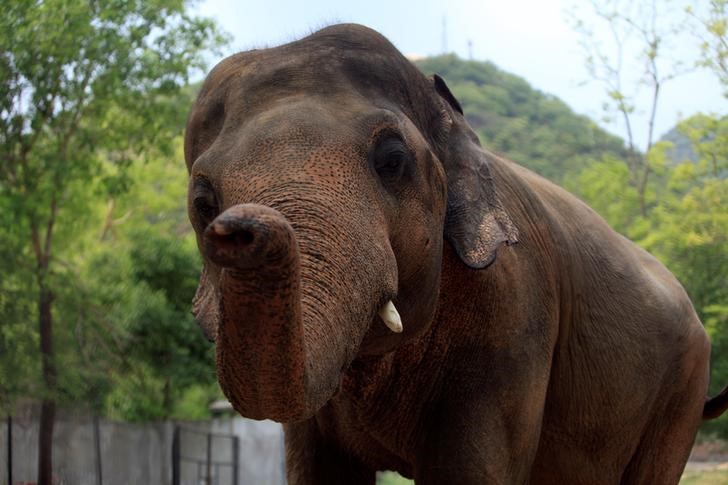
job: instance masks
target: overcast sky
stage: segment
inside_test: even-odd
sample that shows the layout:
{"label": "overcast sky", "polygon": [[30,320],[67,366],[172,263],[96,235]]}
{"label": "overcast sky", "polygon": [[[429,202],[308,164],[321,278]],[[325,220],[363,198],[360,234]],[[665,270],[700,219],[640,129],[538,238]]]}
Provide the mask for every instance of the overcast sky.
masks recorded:
{"label": "overcast sky", "polygon": [[[584,84],[589,78],[585,67],[585,54],[579,46],[579,38],[567,20],[567,10],[575,0],[427,0],[412,1],[376,0],[353,2],[326,0],[275,0],[251,2],[243,0],[203,0],[195,7],[199,14],[215,18],[234,39],[227,53],[258,47],[273,46],[296,39],[329,24],[343,22],[361,23],[381,32],[405,54],[429,56],[452,51],[462,58],[491,61],[504,70],[523,77],[535,88],[557,96],[579,113],[587,115],[612,131],[624,137],[625,133],[622,125],[615,123],[608,125],[601,121],[603,115],[604,89],[595,82]],[[668,130],[679,120],[696,112],[727,113],[728,104],[715,77],[703,71],[679,77],[665,84],[657,115],[656,132],[658,136]],[[644,92],[634,124],[638,145],[643,146],[646,141],[648,98]],[[672,51],[687,50],[697,43],[692,37],[682,37],[671,47]],[[596,35],[605,46],[611,41],[606,33]],[[680,9],[676,8],[672,18],[681,20]],[[639,69],[639,65],[632,65],[635,72]]]}

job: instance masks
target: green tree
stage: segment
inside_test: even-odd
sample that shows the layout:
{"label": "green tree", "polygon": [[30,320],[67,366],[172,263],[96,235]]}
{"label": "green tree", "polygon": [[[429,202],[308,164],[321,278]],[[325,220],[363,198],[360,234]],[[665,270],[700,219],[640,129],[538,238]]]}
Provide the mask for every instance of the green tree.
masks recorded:
{"label": "green tree", "polygon": [[709,0],[707,11],[701,11],[689,5],[686,9],[697,23],[695,30],[700,42],[700,46],[702,55],[697,64],[711,69],[717,76],[726,91],[723,95],[728,95],[728,0]]}
{"label": "green tree", "polygon": [[[581,35],[581,44],[586,56],[586,66],[592,80],[604,88],[605,99],[603,106],[605,113],[605,121],[612,122],[616,118],[621,121],[627,144],[627,155],[624,159],[630,173],[630,183],[637,190],[640,216],[646,217],[651,207],[649,201],[649,183],[654,168],[644,155],[649,152],[656,140],[654,129],[662,92],[667,83],[691,69],[683,60],[674,57],[675,48],[686,29],[684,18],[676,13],[670,0],[655,1],[609,0],[589,0],[586,13],[583,4],[575,4],[571,7],[570,15],[575,31]],[[640,111],[638,105],[641,93],[646,92],[650,101],[643,107],[648,114],[645,145],[641,148],[635,138],[635,112]],[[607,43],[599,42],[599,31],[611,40]]]}
{"label": "green tree", "polygon": [[[132,160],[126,170],[130,188],[99,205],[103,215],[92,234],[96,240],[85,253],[79,265],[79,280],[87,291],[73,291],[79,296],[77,305],[69,309],[69,319],[87,314],[85,324],[80,326],[88,337],[85,351],[99,375],[97,380],[87,373],[74,389],[84,393],[76,397],[80,401],[97,403],[98,411],[115,418],[136,421],[174,417],[184,419],[202,418],[208,415],[207,403],[222,396],[215,382],[213,347],[206,341],[189,310],[199,276],[200,263],[194,235],[187,218],[186,205],[187,172],[182,160],[182,140],[179,136],[173,141],[174,153]],[[185,88],[185,96],[177,101],[186,107],[192,103],[192,91]],[[95,352],[111,346],[113,351]]]}
{"label": "green tree", "polygon": [[[161,226],[146,222],[146,224],[135,224],[119,230],[118,239],[100,244],[95,255],[89,258],[85,279],[92,288],[100,288],[112,281],[117,283],[105,289],[98,306],[107,310],[103,316],[96,316],[107,320],[116,333],[120,359],[112,362],[107,371],[108,392],[100,396],[104,401],[104,411],[111,416],[134,421],[174,417],[189,418],[193,416],[180,415],[178,410],[185,392],[194,387],[207,389],[208,398],[217,395],[214,368],[213,347],[207,342],[189,310],[199,276],[200,260],[193,239],[165,231]],[[194,416],[201,416],[206,410],[205,405]],[[104,325],[102,320],[93,326]]]}
{"label": "green tree", "polygon": [[[168,150],[171,134],[179,131],[179,105],[173,100],[193,69],[201,66],[203,49],[222,40],[211,21],[187,15],[183,0],[127,1],[49,0],[43,2],[16,0],[5,6],[0,22],[0,149],[0,208],[8,210],[12,230],[3,237],[12,240],[13,267],[2,268],[3,276],[27,269],[32,279],[14,275],[9,285],[20,289],[18,295],[36,300],[31,314],[37,318],[40,361],[42,377],[38,477],[39,484],[51,484],[52,460],[51,450],[56,403],[67,365],[58,366],[56,345],[65,339],[55,334],[57,312],[71,293],[75,265],[85,244],[84,231],[100,214],[92,201],[101,194],[122,192],[128,184],[126,168],[133,157],[156,150]],[[2,311],[13,317],[14,305],[3,304]],[[17,327],[18,320],[11,320],[10,326]]]}

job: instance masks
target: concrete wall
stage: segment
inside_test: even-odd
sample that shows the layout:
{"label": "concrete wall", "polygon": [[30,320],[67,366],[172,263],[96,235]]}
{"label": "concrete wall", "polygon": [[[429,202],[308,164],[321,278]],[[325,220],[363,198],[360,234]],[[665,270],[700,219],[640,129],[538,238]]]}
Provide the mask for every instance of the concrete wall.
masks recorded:
{"label": "concrete wall", "polygon": [[[183,456],[205,458],[207,450],[207,433],[213,433],[211,440],[213,461],[232,463],[232,439],[221,435],[233,434],[239,438],[238,457],[238,484],[285,484],[282,429],[278,424],[268,421],[259,422],[236,417],[200,422],[159,422],[138,424],[99,420],[99,431],[103,485],[124,485],[129,484],[172,485],[172,447],[175,424],[181,425],[183,430],[195,430],[201,433],[182,432],[181,449]],[[98,485],[93,420],[90,416],[62,416],[57,419],[54,437],[54,474],[59,485]],[[13,418],[12,437],[13,465],[13,485],[36,481],[38,425],[37,417],[18,416]],[[8,484],[7,441],[7,427],[4,419],[0,425],[0,485]],[[197,464],[183,461],[181,465],[183,484],[199,485]],[[224,485],[232,483],[232,467],[221,466],[213,483]]]}

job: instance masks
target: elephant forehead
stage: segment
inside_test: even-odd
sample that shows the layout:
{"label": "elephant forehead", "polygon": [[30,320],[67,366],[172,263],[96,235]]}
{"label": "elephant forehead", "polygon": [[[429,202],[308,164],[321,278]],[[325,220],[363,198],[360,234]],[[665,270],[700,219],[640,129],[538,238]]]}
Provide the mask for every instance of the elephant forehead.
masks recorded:
{"label": "elephant forehead", "polygon": [[351,178],[366,175],[368,154],[379,133],[384,130],[401,133],[406,138],[412,138],[421,142],[421,137],[411,137],[417,130],[408,118],[394,107],[377,107],[367,100],[355,99],[337,103],[327,98],[297,96],[283,99],[269,109],[242,122],[236,120],[228,121],[214,143],[195,160],[192,170],[193,177],[200,175],[212,180],[223,193],[255,181],[255,185],[271,185],[290,180],[332,184],[338,182],[352,185]]}
{"label": "elephant forehead", "polygon": [[336,179],[364,168],[365,155],[361,147],[355,146],[343,136],[339,137],[334,134],[311,133],[305,130],[293,128],[275,137],[266,136],[257,138],[243,148],[240,153],[233,155],[231,162],[224,165],[222,175],[225,182],[234,184],[241,180],[249,180],[272,177],[276,180],[290,179],[301,180]]}
{"label": "elephant forehead", "polygon": [[252,128],[235,148],[234,152],[220,158],[219,163],[223,164],[221,172],[221,189],[224,205],[253,201],[257,203],[272,203],[274,199],[297,197],[315,198],[323,196],[330,197],[347,194],[361,193],[368,174],[366,142],[366,134],[355,134],[350,127],[319,122],[295,123],[289,119],[286,123],[260,128]]}
{"label": "elephant forehead", "polygon": [[205,157],[216,159],[210,163],[223,162],[229,170],[238,171],[252,166],[261,169],[260,165],[273,166],[283,169],[302,168],[313,166],[345,167],[353,164],[360,165],[362,160],[367,158],[371,146],[381,131],[388,130],[406,135],[417,131],[409,119],[395,108],[375,106],[370,102],[359,99],[338,102],[323,98],[299,96],[282,100],[267,110],[242,123],[232,123],[224,130],[210,155]]}
{"label": "elephant forehead", "polygon": [[237,152],[231,165],[236,168],[249,163],[256,163],[260,161],[301,162],[308,160],[314,150],[339,153],[343,150],[350,152],[361,152],[364,138],[357,127],[356,114],[351,110],[344,112],[325,100],[305,97],[300,99],[285,99],[241,124],[233,124],[221,134],[221,139],[230,138],[232,143],[221,142],[231,150]]}

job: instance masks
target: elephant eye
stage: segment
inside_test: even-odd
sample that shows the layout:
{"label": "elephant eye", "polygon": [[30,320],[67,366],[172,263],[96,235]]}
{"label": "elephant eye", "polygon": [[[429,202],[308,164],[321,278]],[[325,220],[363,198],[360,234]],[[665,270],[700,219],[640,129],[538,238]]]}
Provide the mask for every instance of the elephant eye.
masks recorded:
{"label": "elephant eye", "polygon": [[195,209],[204,225],[207,226],[219,214],[219,210],[217,204],[211,201],[205,197],[196,197],[193,202]]}
{"label": "elephant eye", "polygon": [[386,180],[394,180],[400,178],[405,172],[408,162],[413,158],[409,149],[399,137],[389,136],[379,141],[372,154],[372,165],[381,179]]}
{"label": "elephant eye", "polygon": [[205,227],[216,218],[220,211],[216,196],[211,184],[205,179],[200,179],[195,183],[192,203],[198,218],[204,227]]}

